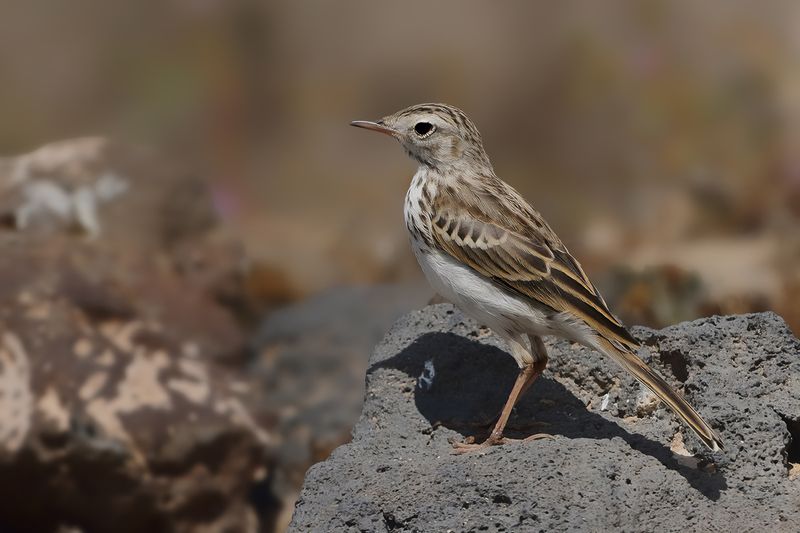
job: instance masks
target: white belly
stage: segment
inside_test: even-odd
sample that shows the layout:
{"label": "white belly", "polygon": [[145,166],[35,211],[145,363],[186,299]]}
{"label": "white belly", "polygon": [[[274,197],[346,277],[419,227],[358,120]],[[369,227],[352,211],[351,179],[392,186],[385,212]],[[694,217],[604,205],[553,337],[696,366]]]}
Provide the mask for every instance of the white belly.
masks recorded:
{"label": "white belly", "polygon": [[436,251],[423,252],[418,245],[414,245],[414,252],[425,275],[432,287],[443,297],[457,306],[466,314],[502,335],[508,332],[525,332],[537,335],[553,334],[550,322],[542,310],[538,309],[523,299],[515,297],[501,290],[490,281],[445,253]]}

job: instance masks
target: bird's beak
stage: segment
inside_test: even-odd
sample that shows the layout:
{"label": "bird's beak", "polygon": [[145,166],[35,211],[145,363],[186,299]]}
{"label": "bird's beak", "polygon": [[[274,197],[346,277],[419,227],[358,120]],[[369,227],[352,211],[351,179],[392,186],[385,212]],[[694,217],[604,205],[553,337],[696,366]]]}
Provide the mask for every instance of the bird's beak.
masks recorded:
{"label": "bird's beak", "polygon": [[349,125],[370,130],[385,134],[390,136],[394,136],[397,132],[397,131],[385,125],[381,122],[361,121],[352,121]]}

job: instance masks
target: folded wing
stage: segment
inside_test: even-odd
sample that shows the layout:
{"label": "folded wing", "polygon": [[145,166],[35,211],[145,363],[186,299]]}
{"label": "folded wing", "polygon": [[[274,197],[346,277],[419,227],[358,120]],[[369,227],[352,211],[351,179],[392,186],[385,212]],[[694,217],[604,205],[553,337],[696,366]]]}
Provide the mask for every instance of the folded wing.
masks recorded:
{"label": "folded wing", "polygon": [[625,348],[634,349],[638,344],[620,322],[610,311],[605,302],[577,262],[551,232],[525,232],[515,231],[466,213],[454,214],[450,211],[444,210],[437,213],[432,220],[434,242],[444,251],[514,294],[534,301],[551,309],[556,313],[567,312],[582,320],[608,340]]}

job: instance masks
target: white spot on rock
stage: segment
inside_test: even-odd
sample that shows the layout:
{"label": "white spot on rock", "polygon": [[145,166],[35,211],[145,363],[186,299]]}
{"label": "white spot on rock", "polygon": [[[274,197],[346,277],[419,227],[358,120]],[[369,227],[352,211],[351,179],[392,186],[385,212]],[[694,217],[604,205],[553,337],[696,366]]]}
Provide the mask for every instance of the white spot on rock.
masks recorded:
{"label": "white spot on rock", "polygon": [[180,394],[185,397],[188,401],[195,403],[203,403],[208,399],[210,392],[209,386],[207,382],[201,382],[176,379],[170,379],[167,383],[167,387],[175,392]]}
{"label": "white spot on rock", "polygon": [[685,446],[683,435],[681,432],[677,432],[674,436],[670,444],[670,449],[673,453],[673,456],[677,462],[686,467],[697,469],[699,465],[700,460],[687,450]]}
{"label": "white spot on rock", "polygon": [[84,401],[88,401],[94,398],[105,385],[108,378],[107,372],[96,372],[87,379],[81,387],[78,394],[80,399]]}
{"label": "white spot on rock", "polygon": [[33,408],[33,399],[30,387],[30,364],[26,353],[19,339],[13,333],[4,333],[0,347],[0,389],[2,393],[2,401],[0,401],[0,447],[8,452],[15,452],[22,446],[30,428]]}
{"label": "white spot on rock", "polygon": [[86,411],[100,426],[106,434],[123,441],[130,442],[130,437],[120,421],[120,415],[134,412],[144,408],[159,409],[169,409],[171,405],[171,399],[166,389],[159,381],[159,373],[169,365],[169,358],[165,352],[161,351],[149,355],[140,350],[135,353],[132,362],[126,367],[124,377],[117,387],[117,395],[112,398],[99,397],[93,400],[88,404]]}
{"label": "white spot on rock", "polygon": [[182,379],[176,378],[170,379],[167,383],[168,388],[183,395],[189,401],[195,403],[201,403],[207,400],[211,392],[206,367],[197,360],[181,359],[178,363],[178,367],[189,379]]}
{"label": "white spot on rock", "polygon": [[80,359],[84,359],[90,355],[91,355],[93,349],[92,344],[90,340],[86,338],[80,338],[74,343],[73,348],[73,353]]}
{"label": "white spot on rock", "polygon": [[46,392],[42,396],[39,401],[37,407],[42,418],[52,423],[58,432],[66,432],[69,428],[70,420],[70,416],[69,412],[61,402],[58,392],[53,386],[47,388]]}
{"label": "white spot on rock", "polygon": [[127,180],[111,172],[106,172],[100,176],[94,185],[94,193],[99,201],[109,201],[126,192],[129,188],[129,184]]}
{"label": "white spot on rock", "polygon": [[603,411],[607,410],[610,399],[610,395],[611,394],[607,393],[602,397],[601,401],[600,410]]}
{"label": "white spot on rock", "polygon": [[14,211],[15,223],[20,230],[37,223],[49,223],[56,222],[64,226],[78,227],[90,236],[98,236],[101,230],[98,212],[101,205],[110,202],[129,190],[129,181],[111,172],[98,172],[97,165],[108,142],[98,138],[86,138],[50,144],[15,159],[10,181],[7,187],[20,189],[22,200]]}
{"label": "white spot on rock", "polygon": [[205,365],[198,360],[180,359],[178,363],[178,368],[187,376],[199,381],[208,381],[207,371]]}
{"label": "white spot on rock", "polygon": [[641,417],[652,415],[655,412],[659,405],[660,401],[651,391],[642,385],[640,385],[640,389],[636,399],[635,410],[637,415]]}
{"label": "white spot on rock", "polygon": [[271,440],[268,433],[258,426],[245,406],[237,398],[225,398],[216,402],[213,409],[219,414],[228,416],[233,423],[244,427],[252,431],[258,440],[263,444],[267,444]]}
{"label": "white spot on rock", "polygon": [[134,347],[132,338],[144,325],[137,321],[132,321],[128,323],[122,324],[118,322],[109,321],[101,325],[100,329],[104,336],[118,349],[124,352],[132,352]]}
{"label": "white spot on rock", "polygon": [[433,384],[434,379],[435,375],[435,369],[433,359],[428,359],[424,364],[424,368],[422,372],[417,381],[418,387],[424,391],[430,390]]}

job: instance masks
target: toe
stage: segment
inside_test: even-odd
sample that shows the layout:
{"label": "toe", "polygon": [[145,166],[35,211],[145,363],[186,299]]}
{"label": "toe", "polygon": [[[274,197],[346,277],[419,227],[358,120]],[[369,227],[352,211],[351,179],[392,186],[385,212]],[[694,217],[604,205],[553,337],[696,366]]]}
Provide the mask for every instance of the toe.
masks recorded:
{"label": "toe", "polygon": [[548,439],[552,439],[556,438],[552,435],[544,433],[539,433],[537,434],[531,435],[522,440],[524,441],[522,442],[529,442],[537,440]]}

